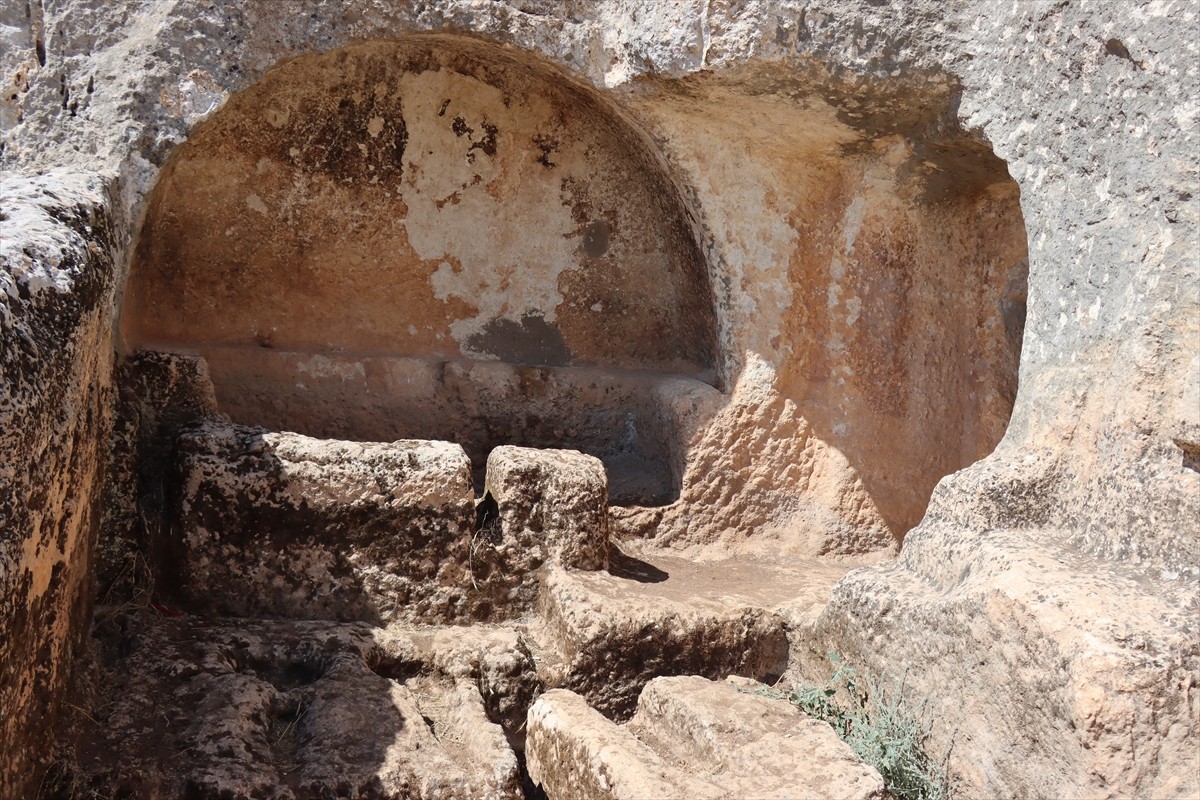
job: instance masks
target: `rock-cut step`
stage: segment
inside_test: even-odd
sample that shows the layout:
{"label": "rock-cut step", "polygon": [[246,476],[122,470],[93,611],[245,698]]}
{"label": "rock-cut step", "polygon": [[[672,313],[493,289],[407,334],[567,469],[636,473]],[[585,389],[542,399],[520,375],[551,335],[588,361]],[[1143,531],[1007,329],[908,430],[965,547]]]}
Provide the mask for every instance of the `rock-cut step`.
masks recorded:
{"label": "rock-cut step", "polygon": [[503,729],[521,724],[539,686],[527,651],[515,630],[486,626],[409,630],[372,628],[368,625],[284,620],[206,620],[193,617],[165,618],[148,610],[115,612],[98,626],[96,645],[80,686],[88,687],[72,705],[89,710],[77,715],[71,755],[46,779],[46,797],[134,797],[152,800],[211,798],[274,800],[345,797],[381,800],[516,800],[523,797],[519,762]]}
{"label": "rock-cut step", "polygon": [[394,622],[451,623],[514,619],[532,607],[538,596],[543,565],[553,563],[581,570],[603,569],[607,563],[608,537],[607,482],[601,461],[578,452],[502,446],[488,457],[485,502],[476,503],[469,460],[461,445],[415,439],[384,443],[327,440],[219,422],[205,422],[183,429],[177,439],[168,549],[179,602],[189,610],[207,615],[361,621],[381,625]]}
{"label": "rock-cut step", "polygon": [[697,675],[715,679],[737,674],[772,683],[786,670],[792,645],[789,636],[820,613],[834,585],[851,567],[817,560],[777,560],[764,557],[732,557],[698,562],[625,543],[611,548],[609,569],[585,572],[552,567],[544,577],[538,619],[529,626],[541,677],[548,686],[568,688],[584,696],[590,705],[612,719],[629,719],[644,684],[658,676]]}
{"label": "rock-cut step", "polygon": [[755,694],[749,681],[716,682],[693,676],[654,679],[643,689],[634,718],[620,726],[591,708],[581,696],[567,690],[553,690],[541,696],[530,710],[526,751],[530,776],[553,800],[805,800],[883,800],[888,797],[879,771],[863,763],[826,723],[809,718],[785,700]]}

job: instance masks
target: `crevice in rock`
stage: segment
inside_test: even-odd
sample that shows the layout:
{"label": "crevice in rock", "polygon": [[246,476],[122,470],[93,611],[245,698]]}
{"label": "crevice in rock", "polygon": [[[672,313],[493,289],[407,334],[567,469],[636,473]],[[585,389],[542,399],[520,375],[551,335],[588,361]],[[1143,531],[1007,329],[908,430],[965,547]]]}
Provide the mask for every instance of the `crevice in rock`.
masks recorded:
{"label": "crevice in rock", "polygon": [[1173,442],[1179,448],[1182,453],[1182,467],[1194,471],[1200,472],[1200,443],[1178,439],[1174,439]]}

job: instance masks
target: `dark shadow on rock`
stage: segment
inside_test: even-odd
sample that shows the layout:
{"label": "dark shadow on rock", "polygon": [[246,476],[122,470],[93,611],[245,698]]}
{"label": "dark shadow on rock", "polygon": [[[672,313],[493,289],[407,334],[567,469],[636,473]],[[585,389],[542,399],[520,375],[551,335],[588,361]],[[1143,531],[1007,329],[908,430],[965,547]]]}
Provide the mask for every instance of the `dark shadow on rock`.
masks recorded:
{"label": "dark shadow on rock", "polygon": [[668,580],[669,574],[649,563],[624,553],[613,544],[610,548],[609,559],[609,573],[616,577],[636,581],[640,583],[658,583]]}
{"label": "dark shadow on rock", "polygon": [[[396,797],[398,792],[378,775],[383,764],[395,763],[403,772],[409,762],[388,755],[397,742],[412,738],[411,727],[422,722],[414,701],[397,705],[392,695],[408,690],[404,683],[374,674],[365,658],[371,637],[367,627],[325,622],[222,620],[193,617],[168,618],[146,608],[121,613],[127,627],[136,627],[141,646],[114,659],[110,655],[123,649],[113,639],[115,631],[98,624],[76,688],[77,726],[63,737],[58,758],[45,775],[39,800],[74,800],[85,797],[170,797],[197,798],[280,796],[299,798],[324,797],[347,790],[359,797]],[[433,744],[420,730],[412,745]]]}

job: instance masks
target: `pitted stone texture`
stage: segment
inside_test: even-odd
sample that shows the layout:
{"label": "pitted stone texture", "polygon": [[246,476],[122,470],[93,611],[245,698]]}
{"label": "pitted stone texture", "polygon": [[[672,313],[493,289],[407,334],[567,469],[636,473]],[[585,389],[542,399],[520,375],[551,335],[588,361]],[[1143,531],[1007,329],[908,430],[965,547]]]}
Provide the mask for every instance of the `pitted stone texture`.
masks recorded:
{"label": "pitted stone texture", "polygon": [[[91,676],[91,697],[82,699],[72,757],[77,773],[50,775],[51,797],[60,780],[103,796],[257,800],[346,796],[378,799],[497,800],[520,797],[518,765],[500,726],[489,720],[479,688],[478,668],[449,657],[444,663],[460,674],[447,674],[433,664],[433,652],[396,634],[381,644],[368,626],[313,622],[254,622],[165,619],[144,612],[127,614],[107,627],[113,635],[95,643],[101,650]],[[413,661],[403,673],[391,672],[381,654],[411,649]]]}
{"label": "pitted stone texture", "polygon": [[815,617],[836,582],[850,567],[813,561],[784,563],[762,559],[732,559],[699,563],[641,551],[637,557],[614,551],[609,572],[571,572],[556,568],[547,576],[535,638],[540,646],[539,669],[547,686],[568,688],[585,696],[590,704],[610,717],[625,719],[633,712],[637,696],[647,681],[660,676],[695,674],[718,679],[735,673],[773,681],[787,667],[789,628]]}
{"label": "pitted stone texture", "polygon": [[366,620],[451,620],[490,616],[496,605],[472,583],[469,556],[474,510],[469,463],[460,446],[437,442],[364,443],[323,440],[232,425],[208,423],[186,430],[178,439],[176,509],[179,588],[189,608],[226,614]]}
{"label": "pitted stone texture", "polygon": [[627,727],[676,763],[700,772],[711,773],[714,783],[762,800],[880,800],[887,798],[879,772],[861,761],[828,724],[808,717],[786,700],[753,694],[761,686],[743,679],[714,682],[694,675],[651,680],[639,697],[637,713]]}
{"label": "pitted stone texture", "polygon": [[589,706],[584,698],[568,690],[556,689],[543,694],[530,709],[526,754],[531,779],[556,800],[641,800],[648,798],[668,800],[723,800],[727,797],[721,790],[674,766],[623,727],[616,725]]}
{"label": "pitted stone texture", "polygon": [[[914,146],[909,166],[923,174],[924,142],[888,125],[888,108],[920,89],[937,98],[932,129],[962,127],[985,136],[1018,184],[1029,246],[1028,316],[1014,419],[996,456],[940,485],[928,521],[957,519],[963,549],[990,531],[1044,529],[1030,540],[1071,538],[1091,555],[1182,575],[1195,563],[1200,496],[1192,453],[1200,439],[1196,239],[1199,220],[1195,86],[1200,16],[1186,1],[1078,3],[785,0],[769,3],[572,2],[444,0],[424,4],[298,0],[286,16],[273,3],[146,3],[63,0],[53,3],[0,3],[0,76],[13,90],[0,95],[4,169],[31,174],[64,166],[104,177],[84,205],[110,208],[119,251],[171,149],[232,94],[257,82],[274,63],[353,42],[449,27],[543,54],[582,80],[612,89],[631,117],[661,142],[676,177],[690,189],[715,291],[720,362],[731,386],[749,353],[777,368],[796,350],[787,330],[814,331],[804,300],[775,266],[804,258],[806,246],[846,253],[854,226],[831,227],[811,209],[826,202],[794,185],[789,177],[812,173],[807,162],[781,168],[762,156],[813,126],[781,124],[771,108],[811,109],[853,140],[820,157]],[[68,506],[30,503],[5,530],[4,553],[17,567],[0,580],[9,620],[1,692],[27,710],[43,707],[22,670],[47,651],[52,665],[46,687],[62,685],[67,640],[84,625],[84,614],[50,616],[86,576],[86,505],[96,462],[80,450],[103,406],[89,387],[104,383],[111,321],[110,268],[50,270],[62,245],[82,257],[86,243],[73,220],[41,214],[28,239],[43,254],[36,281],[6,284],[6,308],[15,309],[18,352],[46,355],[4,375],[4,398],[14,397],[15,421],[0,427],[16,490],[2,498],[70,498]],[[735,85],[766,64],[769,80],[728,94],[747,102],[732,113],[732,138],[646,112],[667,96],[692,106],[694,85],[712,75]],[[1036,782],[1039,762],[1018,757],[1043,745],[1016,719],[993,729],[993,752],[1013,752],[1006,781]],[[35,780],[24,762],[31,750],[5,720],[1,793]],[[906,218],[863,214],[865,236],[853,248],[873,262],[890,251],[869,248],[891,219],[902,245]],[[853,315],[850,294],[832,282],[801,285],[832,312]],[[1163,689],[1161,726],[1191,725],[1184,690]],[[767,508],[795,473],[762,471],[753,508]],[[839,434],[836,413],[828,444],[855,462],[847,443],[873,443],[871,429]],[[886,666],[893,641],[857,628],[860,645]],[[1129,641],[1162,635],[1155,617],[1130,620]],[[913,586],[884,567],[875,576],[905,598]],[[863,206],[847,196],[827,209],[852,221]],[[963,353],[968,398],[977,388],[977,358]],[[800,413],[817,427],[810,394],[792,393]],[[937,571],[914,582],[948,587],[960,576]],[[948,703],[980,695],[979,685],[960,681]],[[1004,476],[1003,502],[974,488],[993,484],[992,475]],[[38,732],[42,718],[16,711],[18,729]],[[53,303],[38,297],[46,277],[63,291]],[[1141,742],[1137,761],[1154,764],[1157,744]],[[917,670],[925,666],[921,630],[912,642]],[[909,492],[882,457],[880,477]],[[29,219],[8,216],[3,244]],[[841,392],[844,365],[831,364],[832,391]],[[1032,703],[1067,688],[1049,681]],[[994,708],[1007,715],[1020,707],[1002,697]],[[45,583],[59,564],[66,587]],[[904,82],[898,91],[875,93],[895,77]],[[1002,641],[978,645],[984,654],[1004,649]],[[854,332],[869,329],[868,302]],[[816,179],[836,199],[842,187]],[[794,390],[812,386],[798,370]],[[933,185],[947,173],[933,161]],[[926,431],[943,429],[935,413]],[[972,223],[957,233],[988,230]]]}
{"label": "pitted stone texture", "polygon": [[943,750],[952,743],[950,765],[966,796],[1050,798],[1197,797],[1200,793],[1200,614],[1200,585],[1195,574],[1118,564],[1079,551],[1049,533],[998,529],[981,534],[950,524],[925,524],[909,538],[898,561],[850,573],[834,589],[828,605],[814,624],[799,623],[792,640],[794,664],[813,679],[825,673],[829,651],[876,674],[903,674],[911,697],[925,699],[933,729],[932,752]]}
{"label": "pitted stone texture", "polygon": [[116,381],[119,395],[107,467],[104,517],[98,542],[96,571],[99,595],[113,600],[134,597],[145,584],[150,564],[162,564],[167,548],[168,480],[177,436],[182,426],[203,421],[228,421],[219,410],[206,360],[199,356],[145,351],[132,354],[117,368]]}
{"label": "pitted stone texture", "polygon": [[[39,750],[34,744],[55,721],[81,638],[85,635],[90,604],[92,555],[102,504],[107,435],[111,422],[111,308],[114,287],[112,232],[101,181],[55,169],[35,178],[21,178],[3,169],[0,184],[0,710],[0,797],[30,797]],[[0,45],[0,61],[8,59],[8,44]]]}
{"label": "pitted stone texture", "polygon": [[525,550],[542,552],[542,560],[553,559],[564,566],[584,570],[599,570],[607,567],[609,527],[607,479],[604,466],[599,459],[574,451],[502,446],[492,451],[487,462],[486,490],[497,503],[501,533],[506,544]]}
{"label": "pitted stone texture", "polygon": [[587,706],[582,697],[563,690],[548,692],[531,708],[527,752],[530,776],[557,800],[635,799],[746,798],[766,800],[884,800],[887,796],[880,773],[862,762],[826,723],[811,719],[785,700],[760,696],[729,682],[715,682],[693,676],[654,679],[642,691],[636,716],[626,725],[618,726]]}
{"label": "pitted stone texture", "polygon": [[517,731],[523,728],[529,707],[542,688],[530,648],[523,634],[512,628],[475,625],[468,627],[444,627],[409,629],[387,628],[373,632],[374,646],[367,657],[373,669],[386,677],[400,678],[417,672],[460,680],[469,680],[478,686],[490,719],[499,723],[508,731]]}

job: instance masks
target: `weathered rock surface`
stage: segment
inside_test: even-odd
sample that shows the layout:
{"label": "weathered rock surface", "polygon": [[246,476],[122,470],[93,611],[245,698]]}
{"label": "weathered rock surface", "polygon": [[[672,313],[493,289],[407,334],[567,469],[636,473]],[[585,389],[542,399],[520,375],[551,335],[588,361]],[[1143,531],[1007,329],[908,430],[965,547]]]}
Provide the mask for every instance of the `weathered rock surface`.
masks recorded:
{"label": "weathered rock surface", "polygon": [[564,567],[583,570],[599,570],[608,567],[609,530],[608,487],[604,466],[599,459],[574,451],[550,450],[505,446],[494,449],[488,458],[485,491],[495,502],[500,546],[514,551],[505,561],[518,571],[530,573],[552,558]]}
{"label": "weathered rock surface", "polygon": [[0,795],[20,796],[34,772],[38,751],[31,746],[57,718],[62,693],[87,626],[95,535],[101,515],[111,384],[111,308],[114,285],[111,231],[102,182],[90,177],[58,172],[27,180],[5,170],[0,183],[0,755]]}
{"label": "weathered rock surface", "polygon": [[336,796],[383,798],[520,798],[518,763],[500,726],[488,719],[481,680],[494,663],[522,657],[513,632],[474,630],[472,646],[460,640],[452,651],[438,645],[434,632],[417,640],[400,633],[330,623],[210,621],[160,618],[150,612],[118,612],[101,627],[103,654],[86,682],[89,708],[76,715],[77,733],[74,750],[56,765],[42,785],[52,798],[116,792],[141,798],[310,798]]}
{"label": "weathered rock surface", "polygon": [[774,681],[788,664],[788,629],[803,620],[815,617],[832,587],[849,567],[819,562],[781,562],[747,557],[696,563],[683,559],[631,550],[636,557],[614,551],[609,572],[582,573],[553,568],[545,582],[536,632],[542,678],[549,686],[566,687],[584,696],[593,707],[613,718],[628,719],[644,684],[656,676],[696,674],[718,679],[734,673]]}
{"label": "weathered rock surface", "polygon": [[178,528],[178,587],[189,608],[220,614],[321,618],[380,622],[399,619],[437,621],[487,617],[500,609],[472,582],[471,545],[474,521],[474,499],[467,456],[457,444],[405,440],[387,444],[330,441],[233,425],[207,423],[185,430],[178,439],[175,512]]}
{"label": "weathered rock surface", "polygon": [[[583,448],[619,469],[623,450],[683,479],[620,494],[641,505],[683,498],[657,525],[663,541],[685,546],[770,536],[801,555],[888,549],[920,519],[936,480],[990,452],[1002,436],[1014,401],[1028,262],[1017,187],[988,148],[943,120],[956,88],[948,78],[851,88],[817,68],[757,64],[733,77],[687,74],[615,95],[593,92],[532,55],[459,36],[420,34],[304,53],[275,66],[187,132],[149,196],[127,283],[121,330],[132,345],[204,353],[238,422],[350,439],[472,438],[483,452],[498,444]],[[723,412],[685,442],[653,423],[654,408],[614,413],[646,374],[683,375],[733,391]],[[461,361],[494,360],[525,368],[516,396]],[[615,391],[597,401],[587,379],[539,380],[537,370],[597,369]],[[566,414],[538,394],[543,389],[576,389]],[[431,426],[393,421],[404,406],[426,406],[416,417],[443,417]],[[747,118],[758,131],[804,131],[785,140],[745,132]],[[656,137],[654,145],[625,116],[627,110]],[[604,431],[583,442],[581,426]]]}
{"label": "weathered rock surface", "polygon": [[[827,667],[824,655],[831,651],[878,674],[890,674],[898,664],[911,665],[904,679],[912,696],[929,698],[929,718],[935,722],[933,753],[952,745],[951,764],[969,797],[1191,797],[1200,794],[1200,603],[1193,579],[1156,569],[1114,564],[1080,552],[1047,534],[997,529],[983,534],[954,527],[928,525],[909,538],[899,561],[851,573],[834,588],[830,602],[815,624],[798,624],[793,637],[793,662],[816,679]],[[1153,758],[1137,757],[1143,747],[1152,748]]]}
{"label": "weathered rock surface", "polygon": [[606,565],[608,548],[607,482],[601,461],[577,452],[498,447],[488,461],[487,497],[476,509],[468,459],[459,445],[414,439],[381,444],[327,440],[221,423],[206,423],[186,428],[177,440],[173,516],[174,577],[187,608],[223,615],[360,620],[380,623],[401,620],[427,622],[481,621],[517,617],[536,604],[544,568],[553,562],[575,569],[600,569]]}
{"label": "weathered rock surface", "polygon": [[703,557],[706,552],[783,554],[801,557],[875,554],[879,559],[895,552],[899,542],[869,490],[841,452],[827,444],[791,399],[780,393],[771,368],[756,358],[742,373],[742,381],[716,412],[702,416],[684,463],[679,499],[661,508],[635,508],[619,511],[618,533],[631,537],[652,539],[656,544]]}
{"label": "weathered rock surface", "polygon": [[[713,372],[715,334],[707,271],[680,197],[642,133],[631,127],[603,96],[579,86],[540,58],[461,36],[427,35],[359,42],[337,51],[304,54],[270,70],[190,134],[158,181],[134,258],[124,329],[133,341],[279,348],[294,351],[352,351],[551,366],[601,366],[700,375]],[[315,289],[299,314],[293,297],[279,282],[281,271],[298,270]],[[365,207],[351,226],[329,223],[350,209]],[[396,325],[395,309],[405,309],[405,324]]]}
{"label": "weathered rock surface", "polygon": [[418,671],[476,683],[483,697],[489,718],[502,724],[506,731],[517,732],[523,729],[528,709],[542,687],[526,636],[515,628],[474,625],[470,627],[388,628],[371,632],[375,645],[368,657],[377,673],[398,679]]}
{"label": "weathered rock surface", "polygon": [[620,727],[589,707],[580,695],[555,689],[540,697],[530,711],[527,755],[531,779],[557,800],[666,800],[700,798],[754,798],[786,800],[882,800],[888,796],[879,772],[863,763],[827,724],[807,717],[785,700],[759,696],[730,682],[713,682],[697,677],[659,678],[647,684],[639,699],[637,713],[629,723]]}
{"label": "weathered rock surface", "polygon": [[[1194,690],[1169,678],[1140,689],[1095,666],[1113,658],[1141,682],[1140,657],[1192,662],[1170,621],[1196,608],[1200,502],[1200,267],[1195,257],[1200,218],[1196,83],[1200,60],[1200,14],[1188,2],[1040,3],[826,0],[733,3],[297,0],[284,15],[271,3],[0,2],[0,167],[0,343],[0,795],[28,796],[37,782],[32,743],[52,721],[86,617],[116,351],[125,354],[119,297],[139,297],[144,322],[155,303],[195,310],[221,324],[219,296],[238,301],[238,357],[212,366],[219,401],[246,391],[244,422],[275,426],[302,409],[343,440],[418,401],[390,403],[416,382],[461,411],[473,387],[487,387],[489,414],[451,418],[482,451],[499,444],[568,446],[668,466],[680,507],[625,515],[630,529],[697,556],[731,555],[750,542],[803,556],[892,548],[884,534],[900,535],[925,514],[900,562],[853,575],[821,617],[814,652],[833,645],[883,673],[920,675],[951,718],[977,708],[991,716],[955,754],[973,796],[1189,792],[1167,772],[1194,755]],[[209,131],[279,131],[278,145],[307,125],[347,131],[312,150],[258,152],[229,137],[239,165],[191,163],[229,176],[229,183],[175,182],[181,216],[154,216],[149,199],[158,176],[180,174],[170,156]],[[646,367],[714,375],[689,424],[655,426],[655,403],[616,413],[636,391],[621,375]],[[580,131],[579,120],[536,114],[538,101],[492,90],[548,84],[596,111],[597,128],[558,143],[561,153],[590,140],[617,164],[553,159],[531,128]],[[409,93],[372,77],[370,54],[413,32],[439,33],[436,74],[408,72]],[[563,358],[555,330],[578,363],[607,363],[605,381],[557,380],[504,363],[486,381],[456,379],[455,353],[541,364]],[[1071,716],[1096,683],[1112,709],[1131,696],[1157,716],[1125,725],[1098,713],[1102,754]],[[160,251],[146,274],[129,268],[136,250],[203,241],[234,252],[205,271]],[[312,99],[321,119],[279,116],[306,96],[285,78],[316,66],[331,94]],[[232,262],[274,294],[259,306],[216,278]],[[1009,579],[1020,586],[1013,613],[962,642],[967,620],[1014,595]],[[493,48],[503,66],[534,65],[506,85],[468,56]],[[605,202],[580,202],[557,176],[591,177]],[[387,351],[284,353],[289,340]],[[260,246],[247,257],[218,224],[226,216]],[[659,220],[678,250],[659,251],[639,219]],[[571,397],[591,407],[613,404],[572,429]],[[388,359],[427,355],[419,382]],[[187,231],[188,197],[206,200],[203,224]],[[990,684],[962,677],[973,657],[989,663]],[[654,307],[667,284],[692,314]],[[479,267],[494,250],[514,270],[494,275]],[[1079,614],[1061,616],[1037,597],[1059,596]],[[135,236],[142,219],[166,235],[149,244]],[[1046,742],[1063,742],[1053,768],[1037,755]],[[1100,576],[1095,608],[1073,598]],[[482,111],[506,122],[490,144]],[[439,81],[473,89],[434,100]],[[621,202],[622,174],[633,174],[632,203]],[[1127,614],[1105,591],[1136,597]],[[542,286],[524,267],[541,264],[550,278]],[[159,269],[158,294],[138,283]]]}
{"label": "weathered rock surface", "polygon": [[153,566],[164,563],[169,549],[169,483],[177,436],[182,426],[203,421],[229,421],[218,408],[206,361],[196,356],[144,351],[129,356],[118,368],[115,378],[118,397],[107,467],[102,527],[97,555],[96,576],[100,597],[129,599],[144,591],[153,579]]}
{"label": "weathered rock surface", "polygon": [[557,689],[542,695],[530,710],[527,747],[532,780],[546,790],[547,795],[566,800],[601,798],[696,798],[702,800],[723,797],[721,791],[688,773],[677,769],[623,727],[618,726],[590,707],[584,698],[567,690]]}

